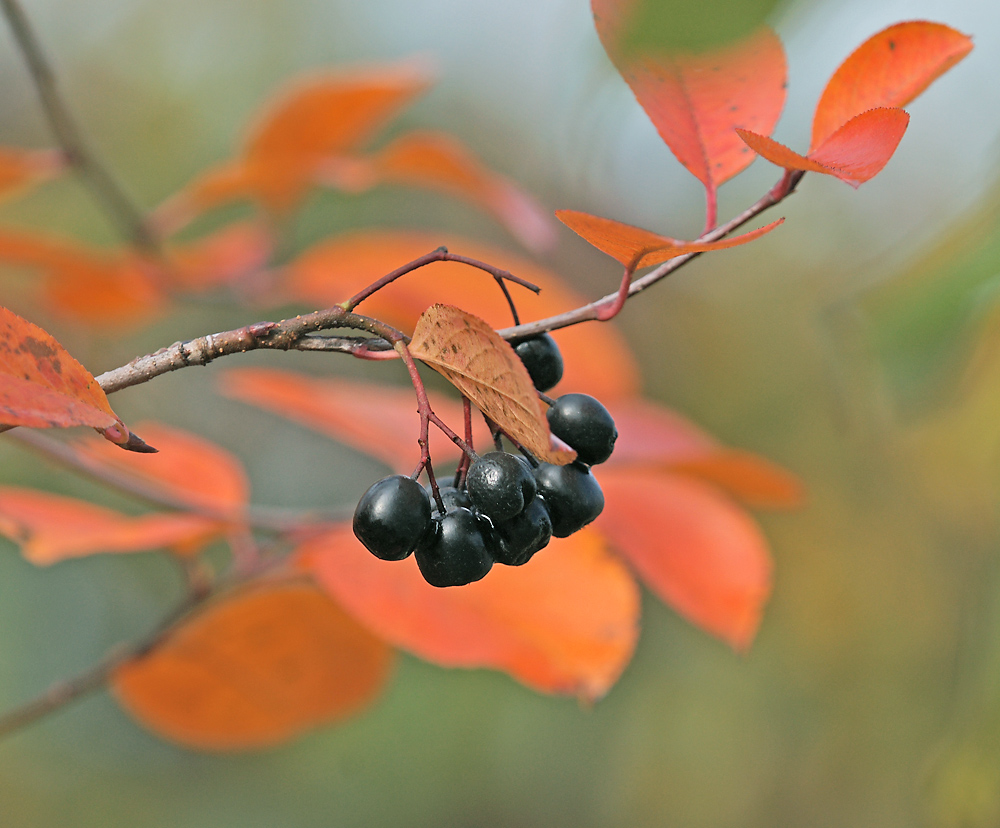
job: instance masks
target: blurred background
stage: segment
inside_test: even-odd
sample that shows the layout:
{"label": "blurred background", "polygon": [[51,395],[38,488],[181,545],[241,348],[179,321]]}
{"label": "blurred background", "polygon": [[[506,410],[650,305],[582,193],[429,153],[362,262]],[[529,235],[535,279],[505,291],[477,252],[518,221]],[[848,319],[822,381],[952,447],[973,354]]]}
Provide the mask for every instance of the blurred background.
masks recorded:
{"label": "blurred background", "polygon": [[[759,514],[777,561],[774,593],[755,646],[742,658],[647,598],[637,655],[614,690],[592,709],[534,694],[500,673],[443,670],[403,655],[387,691],[366,713],[274,751],[234,756],[199,755],[164,744],[129,721],[105,693],[91,697],[0,743],[0,825],[132,827],[415,826],[930,826],[975,828],[1000,825],[1000,267],[1000,187],[998,181],[1000,6],[990,0],[803,0],[662,0],[680,45],[701,46],[769,21],[786,43],[791,89],[776,138],[800,150],[807,144],[813,107],[830,73],[868,35],[903,19],[937,19],[974,36],[975,51],[910,106],[911,128],[885,172],[858,190],[812,175],[779,210],[787,224],[760,243],[702,258],[628,307],[619,323],[642,363],[647,394],[689,416],[728,444],[762,453],[802,476],[810,496],[799,512]],[[568,207],[610,216],[683,239],[696,236],[704,219],[702,186],[675,161],[603,54],[585,0],[418,0],[173,0],[23,1],[93,147],[141,204],[152,208],[206,166],[228,156],[257,104],[285,80],[308,68],[427,55],[437,64],[439,81],[395,126],[447,128],[552,209]],[[96,558],[37,571],[4,542],[0,562],[0,707],[10,707],[94,662],[112,644],[150,627],[177,595],[176,573],[158,556]],[[152,416],[197,430],[240,454],[250,468],[257,502],[278,505],[348,503],[379,467],[331,442],[216,396],[210,372],[184,371],[113,400],[126,421]],[[445,229],[514,248],[502,228],[453,201],[410,191],[379,191],[359,197],[318,196],[295,228],[300,246],[336,230],[376,224]],[[3,276],[5,303],[48,328],[96,374],[177,339],[246,323],[245,312],[194,305],[125,336],[93,337],[32,307],[24,277]],[[112,244],[115,232],[78,183],[65,179],[0,207],[0,221]],[[31,83],[5,26],[0,24],[0,143],[43,147],[52,143]],[[619,268],[561,228],[558,248],[540,259],[589,295],[608,292]],[[123,502],[3,444],[4,482],[48,487],[117,506]],[[777,181],[778,170],[760,161],[721,190],[721,218],[736,213]],[[309,370],[308,355],[292,354],[280,364]]]}

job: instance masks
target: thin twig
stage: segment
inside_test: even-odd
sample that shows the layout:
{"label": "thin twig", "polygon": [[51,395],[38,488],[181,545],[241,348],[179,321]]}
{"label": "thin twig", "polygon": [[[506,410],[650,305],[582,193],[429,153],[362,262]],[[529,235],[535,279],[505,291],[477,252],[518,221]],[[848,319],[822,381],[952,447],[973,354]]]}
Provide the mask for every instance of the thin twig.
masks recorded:
{"label": "thin twig", "polygon": [[87,145],[74,119],[59,92],[55,76],[35,34],[18,0],[0,0],[0,4],[32,77],[54,135],[70,165],[76,168],[87,185],[125,236],[140,249],[154,253],[159,251],[159,243],[142,214],[108,170],[100,163]]}

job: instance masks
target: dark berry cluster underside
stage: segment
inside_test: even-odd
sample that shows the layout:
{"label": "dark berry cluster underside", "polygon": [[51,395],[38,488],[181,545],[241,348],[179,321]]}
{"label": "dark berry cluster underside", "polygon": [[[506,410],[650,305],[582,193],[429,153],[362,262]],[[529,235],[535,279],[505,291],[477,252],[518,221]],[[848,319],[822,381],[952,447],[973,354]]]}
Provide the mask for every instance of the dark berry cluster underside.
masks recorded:
{"label": "dark berry cluster underside", "polygon": [[[432,507],[431,493],[412,478],[394,475],[374,483],[362,497],[354,514],[354,533],[373,554],[384,560],[400,560],[414,554],[420,571],[427,582],[438,587],[464,585],[483,578],[496,563],[512,566],[524,565],[554,537],[568,537],[594,520],[604,508],[604,496],[589,467],[609,458],[618,434],[609,412],[594,398],[581,394],[567,394],[553,401],[547,415],[552,432],[577,452],[577,460],[565,466],[529,462],[517,455],[498,450],[476,458],[459,481],[460,487],[439,487],[438,494],[444,509]],[[523,341],[515,348],[540,392],[560,381],[563,363],[553,339],[546,335]]]}

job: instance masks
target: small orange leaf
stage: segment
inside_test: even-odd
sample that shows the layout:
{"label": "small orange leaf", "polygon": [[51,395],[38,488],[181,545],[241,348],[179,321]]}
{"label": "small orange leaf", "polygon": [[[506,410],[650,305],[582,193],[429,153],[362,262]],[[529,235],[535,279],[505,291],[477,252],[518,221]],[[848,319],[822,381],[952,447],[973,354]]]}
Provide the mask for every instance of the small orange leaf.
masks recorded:
{"label": "small orange leaf", "polygon": [[817,172],[834,176],[856,187],[875,176],[888,162],[902,138],[909,121],[909,116],[904,110],[883,108],[870,110],[852,118],[807,157],[799,155],[787,147],[769,138],[739,130],[740,137],[759,154],[774,163],[789,169]]}
{"label": "small orange leaf", "polygon": [[64,154],[53,150],[31,150],[9,147],[0,147],[0,197],[6,197],[17,194],[32,185],[53,177],[67,167]]}
{"label": "small orange leaf", "polygon": [[[433,233],[368,231],[345,235],[314,246],[291,264],[288,279],[289,294],[313,307],[325,307],[345,300],[379,277],[445,243],[449,250],[499,266],[543,288],[538,296],[515,287],[511,288],[523,322],[549,317],[584,304],[589,300],[569,289],[558,276],[550,270],[501,249],[462,238]],[[464,264],[439,261],[406,276],[366,300],[360,311],[381,319],[402,330],[411,330],[422,312],[441,297],[499,328],[510,324],[510,311],[502,294],[490,277]],[[605,400],[637,394],[640,385],[638,367],[623,337],[614,324],[575,326],[554,332],[565,361],[565,373],[560,388],[586,392]]]}
{"label": "small orange leaf", "polygon": [[[531,250],[542,250],[551,247],[555,240],[554,228],[548,216],[533,199],[508,179],[493,172],[475,157],[465,145],[445,133],[421,131],[406,133],[367,159],[371,176],[386,183],[423,187],[464,199],[488,211],[509,230],[523,244]],[[335,176],[339,168],[335,159],[328,172]],[[353,180],[357,182],[357,169],[351,171]]]}
{"label": "small orange leaf", "polygon": [[386,681],[391,659],[391,650],[344,613],[331,599],[309,583],[288,582],[261,586],[222,599],[175,630],[147,655],[126,663],[115,672],[111,685],[121,705],[141,724],[166,739],[194,749],[210,751],[248,750],[278,745],[309,730],[351,716],[372,699]]}
{"label": "small orange leaf", "polygon": [[782,223],[785,219],[779,219],[767,225],[736,237],[710,242],[682,241],[667,237],[627,224],[577,211],[564,209],[556,211],[556,217],[564,224],[591,244],[631,270],[635,270],[656,265],[677,256],[730,248],[742,245],[761,237]]}
{"label": "small orange leaf", "polygon": [[574,694],[588,700],[604,695],[629,661],[637,637],[640,606],[637,587],[623,565],[607,552],[599,536],[586,528],[568,539],[554,541],[527,564],[516,568],[496,566],[485,579],[461,588],[437,589],[426,584],[412,559],[390,565],[375,559],[356,539],[348,524],[303,543],[297,555],[320,582],[346,609],[382,638],[427,660],[449,667],[502,669],[530,687],[544,692]]}
{"label": "small orange leaf", "polygon": [[481,319],[450,305],[436,304],[425,311],[417,322],[409,347],[411,355],[438,371],[505,433],[544,462],[563,464],[573,461],[575,453],[554,447],[545,412],[527,370],[511,346]]}
{"label": "small orange leaf", "polygon": [[19,544],[23,555],[31,563],[42,566],[68,559],[103,553],[127,553],[204,543],[223,530],[217,521],[186,514],[154,514],[132,517],[76,499],[34,490],[0,486],[0,534]]}
{"label": "small orange leaf", "polygon": [[[383,461],[395,470],[409,472],[417,462],[420,423],[413,389],[336,379],[308,377],[281,370],[249,368],[230,370],[220,378],[222,393],[304,425]],[[434,412],[459,432],[463,417],[462,407],[457,401],[429,392],[428,397]],[[459,451],[450,440],[443,439],[432,446],[436,463],[458,460]],[[477,445],[486,445],[490,437],[484,425],[474,422]]]}
{"label": "small orange leaf", "polygon": [[921,93],[938,77],[965,57],[973,49],[972,39],[945,25],[926,21],[910,21],[893,25],[871,37],[845,60],[830,79],[819,101],[814,117],[810,150],[816,150],[839,129],[854,117],[871,109],[887,107],[903,107]]}
{"label": "small orange leaf", "polygon": [[171,252],[171,274],[178,288],[195,292],[201,292],[232,283],[258,272],[266,267],[274,246],[273,236],[262,222],[246,221],[231,224],[195,242],[174,248]]}
{"label": "small orange leaf", "polygon": [[86,425],[103,430],[122,423],[112,410],[106,396],[92,375],[48,333],[5,308],[0,307],[0,423],[40,428]]}
{"label": "small orange leaf", "polygon": [[153,422],[144,422],[136,426],[144,438],[157,447],[158,454],[140,456],[102,451],[93,439],[81,444],[80,449],[101,465],[123,472],[174,500],[235,517],[243,510],[249,499],[249,485],[243,465],[234,455],[205,439],[181,430]]}
{"label": "small orange leaf", "polygon": [[429,86],[430,74],[426,65],[414,62],[321,75],[310,79],[299,79],[268,105],[246,142],[243,156],[258,197],[273,210],[286,210],[295,204],[314,177],[319,165],[325,157],[354,150],[364,143]]}
{"label": "small orange leaf", "polygon": [[641,578],[658,596],[695,625],[719,637],[738,650],[745,650],[754,638],[771,586],[771,562],[765,540],[753,520],[707,483],[673,474],[632,468],[602,469],[601,481],[607,505],[595,525],[635,569]]}
{"label": "small orange leaf", "polygon": [[678,160],[705,185],[712,201],[717,187],[747,167],[754,159],[733,133],[736,126],[769,134],[778,120],[785,101],[786,65],[782,44],[772,30],[763,27],[744,39],[720,49],[699,54],[661,51],[651,47],[636,51],[628,48],[630,2],[621,0],[591,0],[598,34],[611,60],[622,75],[661,136]]}

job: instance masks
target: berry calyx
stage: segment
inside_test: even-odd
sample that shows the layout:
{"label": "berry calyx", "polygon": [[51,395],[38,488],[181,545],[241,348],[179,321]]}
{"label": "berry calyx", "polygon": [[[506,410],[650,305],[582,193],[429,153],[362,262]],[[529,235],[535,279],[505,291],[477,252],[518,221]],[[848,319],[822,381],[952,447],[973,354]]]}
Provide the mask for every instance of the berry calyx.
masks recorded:
{"label": "berry calyx", "polygon": [[588,465],[594,465],[604,462],[611,456],[618,434],[612,417],[605,407],[591,395],[571,393],[560,397],[548,408],[547,417],[551,432],[577,452],[577,460]]}
{"label": "berry calyx", "polygon": [[512,566],[523,565],[537,552],[549,544],[552,534],[552,522],[545,504],[540,498],[534,498],[524,511],[508,521],[494,525],[495,547],[492,552],[496,563]]}
{"label": "berry calyx", "polygon": [[459,507],[440,517],[433,518],[431,529],[417,548],[415,557],[421,573],[427,582],[436,587],[460,586],[482,579],[492,567],[493,559],[488,548],[487,535],[490,531],[488,524],[467,508]]}
{"label": "berry calyx", "polygon": [[384,560],[402,560],[414,550],[430,526],[431,518],[430,501],[424,488],[413,479],[400,475],[394,475],[378,481],[367,490],[358,503],[353,518],[354,535],[377,557]]}
{"label": "berry calyx", "polygon": [[477,509],[494,523],[505,521],[522,512],[535,496],[536,486],[532,472],[527,463],[515,455],[500,451],[495,451],[482,456],[472,463],[466,477],[466,486],[469,498]]}
{"label": "berry calyx", "polygon": [[551,519],[553,537],[567,537],[591,522],[603,512],[604,502],[603,492],[587,465],[577,462],[566,465],[540,464],[534,473],[538,487],[538,497],[543,500]]}
{"label": "berry calyx", "polygon": [[516,353],[526,367],[536,389],[544,392],[555,386],[562,379],[564,366],[560,351],[554,339],[548,333],[512,341],[511,343]]}

